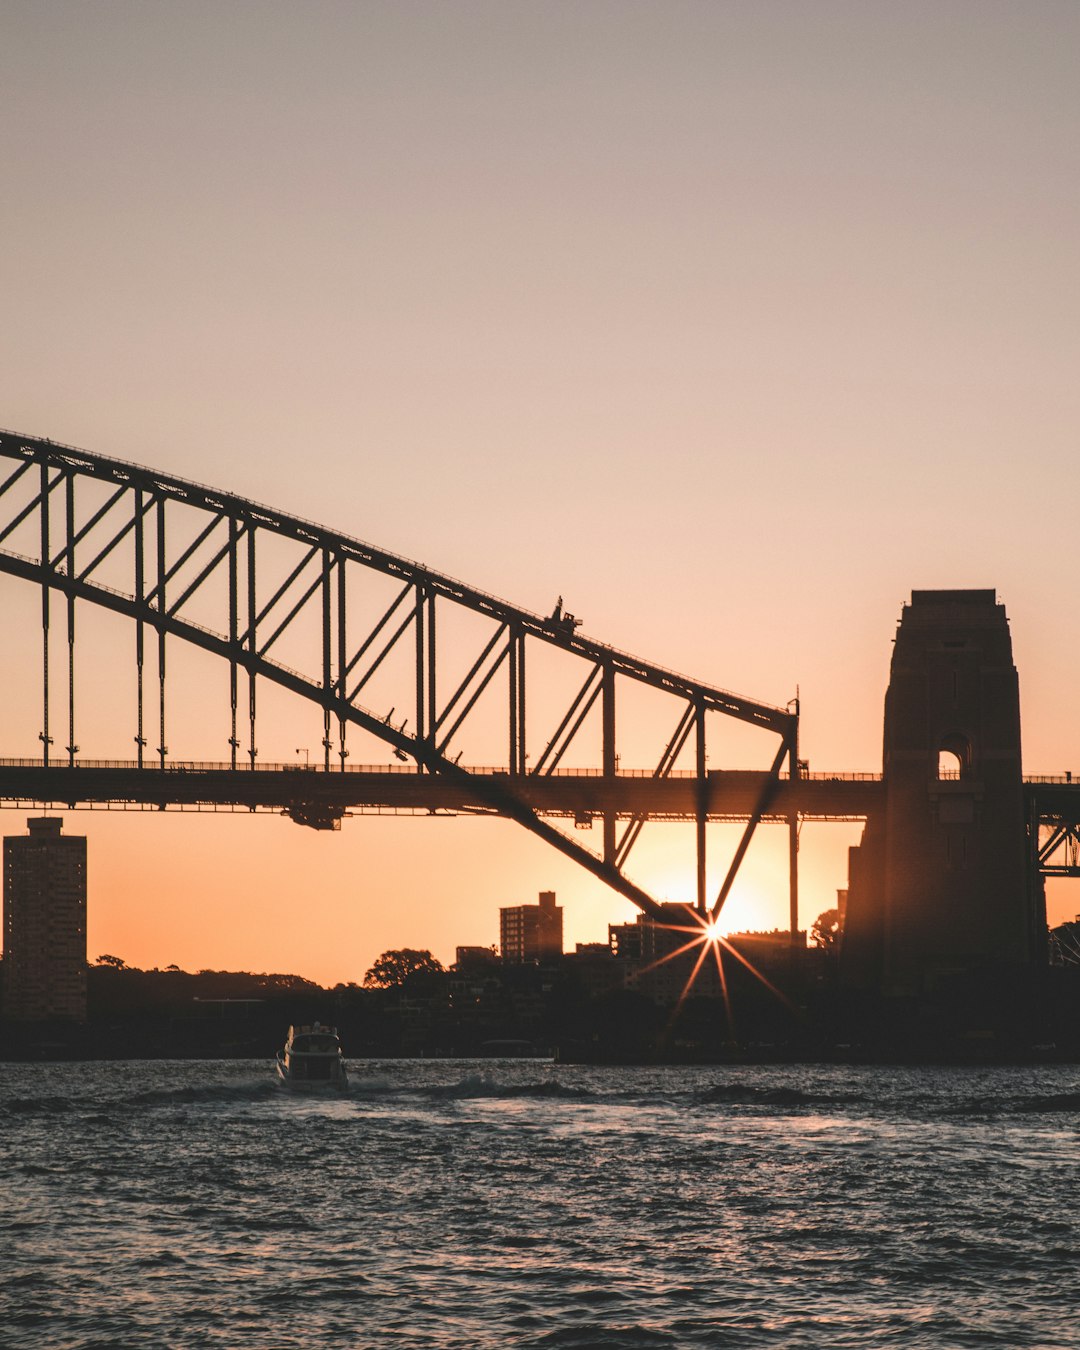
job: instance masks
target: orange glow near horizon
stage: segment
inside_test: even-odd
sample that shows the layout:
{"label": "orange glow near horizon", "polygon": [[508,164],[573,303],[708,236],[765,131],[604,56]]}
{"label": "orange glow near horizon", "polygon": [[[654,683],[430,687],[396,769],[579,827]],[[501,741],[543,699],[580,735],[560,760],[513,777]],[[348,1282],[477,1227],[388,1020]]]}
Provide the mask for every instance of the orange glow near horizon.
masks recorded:
{"label": "orange glow near horizon", "polygon": [[[429,948],[446,966],[454,960],[456,946],[497,944],[500,906],[534,903],[539,890],[554,890],[563,909],[565,944],[605,941],[608,923],[633,922],[638,910],[510,822],[476,818],[358,817],[344,821],[340,834],[319,834],[272,815],[98,812],[58,810],[66,833],[88,835],[88,959],[114,953],[132,966],[233,969],[297,974],[326,985],[359,980],[381,952],[395,947]],[[736,887],[715,928],[717,944],[736,931],[778,931],[787,928],[786,836],[764,825],[744,866],[748,884]],[[800,927],[808,929],[818,914],[835,906],[835,885],[846,877],[846,847],[858,837],[857,827],[825,825],[803,832]],[[1050,926],[1072,919],[1080,908],[1075,887],[1060,879],[1047,888]],[[7,811],[0,821],[4,834],[23,834],[28,812]],[[684,886],[692,886],[692,843],[686,840]],[[648,866],[635,869],[631,858],[631,874],[649,884]],[[687,941],[697,938],[700,925],[688,918]]]}

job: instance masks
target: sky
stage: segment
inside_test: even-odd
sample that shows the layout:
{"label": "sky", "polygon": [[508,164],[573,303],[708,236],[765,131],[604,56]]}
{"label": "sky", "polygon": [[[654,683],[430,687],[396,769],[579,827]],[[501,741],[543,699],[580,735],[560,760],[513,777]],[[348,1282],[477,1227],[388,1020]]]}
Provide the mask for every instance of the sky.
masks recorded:
{"label": "sky", "polygon": [[[814,770],[880,770],[882,704],[895,625],[912,588],[995,587],[1010,616],[1021,690],[1025,772],[1080,770],[1080,730],[1071,716],[1080,643],[1070,607],[1080,393],[1080,8],[1068,2],[766,0],[562,3],[244,3],[0,0],[0,238],[0,424],[210,484],[323,523],[541,613],[562,593],[589,636],[768,704],[800,696],[802,751]],[[554,889],[565,908],[566,942],[599,940],[631,907],[510,822],[361,817],[324,836],[275,817],[65,813],[65,829],[89,837],[89,948],[141,965],[290,971],[326,982],[357,980],[386,947],[426,947],[448,962],[456,945],[497,942],[499,909]],[[725,915],[734,929],[786,925],[786,838],[760,830]],[[834,904],[857,828],[806,824],[801,837],[802,923]],[[693,893],[692,837],[655,827],[628,870],[661,900]],[[33,607],[4,580],[9,636],[0,663],[9,690],[39,658]],[[17,754],[28,728],[12,696],[0,710],[0,753]],[[1061,882],[1049,894],[1052,920],[1080,912],[1080,895]],[[717,829],[710,886],[722,879],[729,834]],[[104,707],[113,696],[104,672],[93,686]]]}

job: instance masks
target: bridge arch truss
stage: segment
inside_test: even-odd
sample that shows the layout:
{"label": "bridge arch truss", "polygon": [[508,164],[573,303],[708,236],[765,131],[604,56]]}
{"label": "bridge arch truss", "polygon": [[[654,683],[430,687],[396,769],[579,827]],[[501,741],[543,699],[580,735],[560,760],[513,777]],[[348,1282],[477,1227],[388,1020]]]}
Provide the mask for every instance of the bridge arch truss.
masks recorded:
{"label": "bridge arch truss", "polygon": [[[285,809],[299,823],[334,828],[343,811],[333,780],[346,772],[351,732],[369,732],[417,777],[419,801],[437,802],[448,787],[476,808],[513,819],[653,915],[660,906],[627,876],[626,861],[650,813],[647,807],[627,808],[620,793],[619,689],[627,682],[659,691],[672,701],[671,734],[649,775],[658,785],[672,778],[678,763],[690,763],[696,827],[697,905],[702,913],[723,905],[756,826],[776,796],[786,764],[788,778],[798,777],[798,710],[756,702],[681,675],[586,637],[560,603],[547,618],[524,610],[426,567],[305,520],[187,480],[38,438],[0,431],[0,571],[39,588],[41,622],[41,757],[30,778],[9,766],[0,771],[0,798],[83,801],[92,774],[80,759],[78,739],[76,607],[89,603],[131,622],[135,668],[134,754],[128,779],[151,798],[168,769],[169,644],[183,642],[225,662],[228,673],[230,736],[216,791],[243,802],[237,784],[257,770],[259,691],[263,682],[283,688],[321,710],[321,765],[300,776]],[[743,835],[712,906],[705,892],[705,828],[709,813],[709,726],[716,713],[775,735],[773,763],[757,780]],[[580,753],[584,726],[598,726],[599,760],[588,770],[601,784],[596,799],[604,843],[597,853],[552,823],[561,767],[572,749]],[[544,735],[531,739],[528,672],[538,646],[574,659],[578,681]],[[478,773],[461,764],[460,737],[495,699],[503,727],[503,763],[493,772]],[[468,660],[450,672],[439,640],[447,611],[468,615],[478,634]],[[376,576],[386,603],[358,620],[350,596]],[[392,667],[402,673],[390,708],[365,703],[379,676]],[[278,659],[284,641],[303,633],[311,656],[302,672]],[[797,820],[791,812],[793,911]],[[59,711],[49,694],[60,682],[67,692]],[[536,806],[538,786],[546,786],[549,809]],[[282,542],[288,545],[290,564],[279,566]],[[204,621],[208,601],[217,621]]]}

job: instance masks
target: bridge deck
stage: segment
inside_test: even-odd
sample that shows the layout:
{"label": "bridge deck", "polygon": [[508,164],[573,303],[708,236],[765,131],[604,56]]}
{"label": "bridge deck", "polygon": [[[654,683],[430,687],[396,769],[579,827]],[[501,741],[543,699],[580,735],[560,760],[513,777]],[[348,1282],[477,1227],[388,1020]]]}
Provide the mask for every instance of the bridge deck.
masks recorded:
{"label": "bridge deck", "polygon": [[[491,812],[490,800],[483,792],[484,782],[498,782],[540,815],[588,818],[612,811],[622,819],[638,815],[677,821],[694,820],[697,810],[697,780],[692,772],[676,771],[661,779],[646,771],[624,770],[608,778],[596,771],[561,769],[547,775],[510,776],[505,770],[478,767],[467,771],[477,786],[417,771],[413,765],[348,766],[345,771],[315,766],[272,764],[234,769],[223,763],[191,762],[141,768],[133,761],[81,761],[73,767],[28,760],[0,760],[0,807],[31,808],[48,804],[125,809],[265,810],[284,811],[299,807],[334,813],[365,810],[408,813]],[[883,802],[883,779],[871,774],[813,774],[794,781],[782,776],[762,818],[767,821],[788,820],[793,813],[805,821],[862,820]],[[707,816],[714,821],[745,821],[754,813],[769,776],[763,771],[727,770],[707,774]],[[1040,813],[1080,824],[1080,784],[1065,776],[1025,778],[1025,795],[1037,799]]]}
{"label": "bridge deck", "polygon": [[[672,820],[694,820],[697,810],[697,780],[693,774],[676,772],[659,779],[644,771],[623,771],[609,778],[590,771],[560,770],[548,775],[513,776],[496,769],[470,769],[478,790],[470,791],[470,784],[416,771],[412,766],[351,766],[343,772],[314,766],[272,765],[233,769],[225,763],[175,763],[163,769],[122,762],[80,762],[74,767],[30,761],[0,761],[0,806],[58,803],[75,806],[223,808],[286,810],[297,805],[341,811],[371,809],[408,812],[471,812],[492,810],[481,785],[495,780],[541,815],[585,818],[611,811],[623,818],[639,815]],[[809,820],[861,819],[879,802],[882,780],[871,775],[820,775],[791,781],[781,778],[763,819],[784,820],[793,812]],[[708,774],[706,811],[711,820],[746,820],[754,812],[769,776],[762,771],[716,771]]]}

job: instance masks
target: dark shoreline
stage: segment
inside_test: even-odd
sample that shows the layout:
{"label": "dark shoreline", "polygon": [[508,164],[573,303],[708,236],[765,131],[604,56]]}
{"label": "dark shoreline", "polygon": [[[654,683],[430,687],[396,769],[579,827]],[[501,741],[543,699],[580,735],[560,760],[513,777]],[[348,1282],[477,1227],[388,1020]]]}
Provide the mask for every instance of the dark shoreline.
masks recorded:
{"label": "dark shoreline", "polygon": [[445,975],[412,978],[400,987],[376,989],[342,985],[328,990],[295,976],[224,972],[143,971],[90,967],[86,1021],[0,1019],[0,1062],[255,1059],[270,1061],[283,1044],[289,1025],[321,1021],[338,1029],[347,1060],[553,1058],[559,1063],[598,1066],[792,1064],[1018,1065],[1080,1063],[1080,967],[1048,970],[1041,978],[966,980],[921,998],[887,999],[868,991],[843,991],[833,979],[790,984],[783,1003],[751,981],[731,982],[734,1013],[720,999],[691,996],[673,1010],[624,987],[592,996],[556,967],[499,968],[479,985]]}

